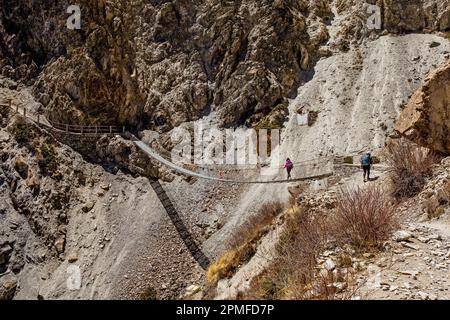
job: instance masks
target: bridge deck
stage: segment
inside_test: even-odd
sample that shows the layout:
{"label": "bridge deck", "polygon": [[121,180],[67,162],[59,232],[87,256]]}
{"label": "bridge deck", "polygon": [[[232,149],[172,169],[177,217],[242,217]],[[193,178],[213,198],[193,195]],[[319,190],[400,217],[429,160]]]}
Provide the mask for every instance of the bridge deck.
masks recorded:
{"label": "bridge deck", "polygon": [[150,157],[154,159],[165,166],[181,174],[206,180],[218,181],[219,182],[237,184],[267,184],[284,183],[288,183],[308,180],[321,179],[331,176],[335,173],[329,172],[321,174],[310,176],[290,179],[280,180],[262,180],[256,181],[234,180],[225,179],[204,175],[184,168],[177,165],[158,154],[155,150],[151,148],[140,140],[136,139],[134,142],[138,147]]}

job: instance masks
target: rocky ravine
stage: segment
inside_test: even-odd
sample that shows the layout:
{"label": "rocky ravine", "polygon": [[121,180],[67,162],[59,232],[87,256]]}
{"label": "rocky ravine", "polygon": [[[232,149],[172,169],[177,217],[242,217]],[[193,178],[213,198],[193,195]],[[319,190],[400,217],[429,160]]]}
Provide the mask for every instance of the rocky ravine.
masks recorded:
{"label": "rocky ravine", "polygon": [[317,49],[327,38],[325,23],[331,14],[326,1],[238,1],[226,3],[214,0],[161,2],[159,1],[81,1],[83,27],[78,32],[65,29],[67,1],[46,4],[22,2],[6,6],[0,20],[2,39],[1,67],[9,77],[31,78],[42,70],[35,85],[35,93],[53,120],[63,122],[123,123],[144,126],[151,126],[166,130],[187,121],[197,119],[213,106],[220,111],[224,125],[244,121],[250,114],[266,112],[282,102],[289,92],[301,83],[317,57]]}
{"label": "rocky ravine", "polygon": [[[288,106],[289,115],[281,148],[283,153],[298,161],[317,157],[354,155],[366,149],[379,150],[393,134],[394,120],[411,95],[422,86],[424,78],[449,58],[450,43],[442,34],[428,34],[449,31],[449,2],[435,0],[369,1],[382,7],[384,30],[366,30],[366,4],[359,1],[262,1],[248,0],[225,2],[217,0],[180,1],[79,1],[82,11],[82,30],[70,31],[65,26],[68,1],[37,2],[0,0],[0,59],[2,98],[12,90],[17,99],[31,88],[36,101],[28,93],[21,103],[45,110],[51,120],[71,123],[126,124],[135,129],[148,129],[164,132],[207,115],[221,125],[255,124],[278,105]],[[42,147],[44,143],[54,145],[59,163],[56,176],[41,171],[39,153],[18,142],[9,129],[17,119],[2,113],[0,191],[0,294],[5,298],[137,298],[146,287],[154,287],[161,298],[179,298],[188,285],[201,283],[203,273],[186,250],[146,180],[138,175],[154,176],[154,166],[147,166],[145,174],[132,168],[146,165],[145,160],[126,156],[131,144],[118,139],[102,139],[98,146],[107,167],[89,164],[70,148],[37,131],[35,147]],[[163,173],[170,194],[196,238],[204,242],[204,250],[212,256],[220,255],[227,241],[244,218],[258,210],[262,200],[287,199],[286,186],[258,186],[232,190],[194,180],[188,181]],[[80,265],[83,277],[82,290],[66,290],[68,264]],[[300,126],[297,118],[311,112],[318,116],[311,126]]]}
{"label": "rocky ravine", "polygon": [[[113,175],[100,166],[87,163],[71,149],[60,144],[47,134],[30,125],[30,140],[19,142],[16,129],[18,124],[23,124],[23,120],[8,113],[9,109],[1,108],[0,153],[1,160],[0,180],[0,299],[72,299],[139,298],[141,293],[150,285],[156,289],[159,298],[178,298],[190,284],[200,282],[202,271],[185,247],[146,178],[139,177],[134,178],[119,170]],[[80,269],[81,287],[77,290],[70,290],[67,284],[74,266]],[[53,150],[56,167],[46,172],[46,154],[41,153],[44,147]],[[185,221],[191,229],[190,220]]]}

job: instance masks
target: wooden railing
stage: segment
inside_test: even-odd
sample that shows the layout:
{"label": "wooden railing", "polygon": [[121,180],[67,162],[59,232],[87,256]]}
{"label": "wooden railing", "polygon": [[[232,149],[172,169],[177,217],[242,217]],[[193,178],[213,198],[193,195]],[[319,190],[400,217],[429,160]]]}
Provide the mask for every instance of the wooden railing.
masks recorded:
{"label": "wooden railing", "polygon": [[52,127],[55,129],[69,133],[84,134],[110,134],[125,133],[126,129],[125,126],[116,126],[94,125],[88,125],[86,126],[56,123],[49,121]]}
{"label": "wooden railing", "polygon": [[46,126],[54,130],[62,131],[67,133],[78,134],[123,134],[127,131],[125,126],[109,125],[80,125],[66,124],[58,123],[51,121],[44,116],[37,113],[33,114],[23,107],[21,109],[17,103],[14,107],[10,101],[9,104],[0,104],[1,106],[8,107],[13,110],[18,114],[35,122],[40,126]]}

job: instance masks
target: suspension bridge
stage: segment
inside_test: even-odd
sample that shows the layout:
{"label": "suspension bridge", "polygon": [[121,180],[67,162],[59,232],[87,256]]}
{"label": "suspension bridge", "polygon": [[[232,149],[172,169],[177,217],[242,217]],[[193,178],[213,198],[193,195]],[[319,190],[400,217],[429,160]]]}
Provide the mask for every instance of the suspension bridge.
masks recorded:
{"label": "suspension bridge", "polygon": [[[56,132],[63,133],[75,136],[96,136],[100,137],[104,135],[119,135],[130,138],[136,146],[150,158],[156,161],[170,170],[179,174],[200,179],[232,184],[271,184],[290,183],[302,181],[323,179],[334,175],[334,162],[328,158],[319,158],[296,163],[294,165],[318,164],[333,163],[333,170],[290,179],[256,180],[231,179],[203,174],[193,171],[173,162],[167,157],[162,156],[162,152],[158,152],[132,134],[126,131],[125,126],[99,125],[78,125],[57,123],[49,120],[41,114],[28,110],[24,107],[14,106],[10,102],[6,104],[0,102],[0,107],[8,108],[15,114],[19,115],[32,122],[43,130],[51,134]],[[210,263],[209,259],[195,242],[190,232],[182,220],[173,203],[158,180],[157,178],[150,179],[150,183],[154,191],[179,234],[192,256],[202,268],[206,269]],[[328,167],[323,164],[322,168]],[[196,169],[202,169],[200,166]],[[343,163],[341,165],[347,165]]]}

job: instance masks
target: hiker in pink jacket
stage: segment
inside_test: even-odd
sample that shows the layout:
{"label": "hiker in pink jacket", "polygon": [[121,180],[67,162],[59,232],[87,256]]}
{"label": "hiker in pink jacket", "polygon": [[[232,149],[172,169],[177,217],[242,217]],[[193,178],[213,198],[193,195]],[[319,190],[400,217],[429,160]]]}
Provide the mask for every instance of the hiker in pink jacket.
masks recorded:
{"label": "hiker in pink jacket", "polygon": [[287,158],[285,162],[284,167],[287,171],[288,177],[288,179],[291,179],[291,172],[293,168],[293,164],[289,158]]}

